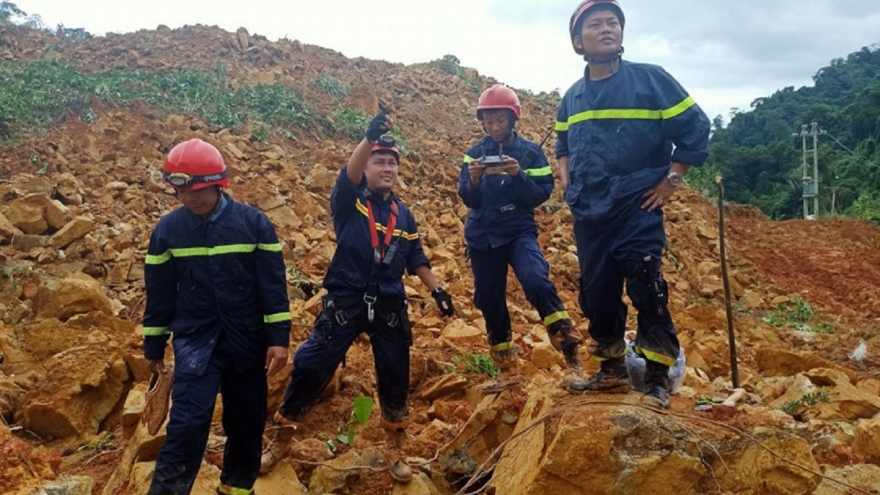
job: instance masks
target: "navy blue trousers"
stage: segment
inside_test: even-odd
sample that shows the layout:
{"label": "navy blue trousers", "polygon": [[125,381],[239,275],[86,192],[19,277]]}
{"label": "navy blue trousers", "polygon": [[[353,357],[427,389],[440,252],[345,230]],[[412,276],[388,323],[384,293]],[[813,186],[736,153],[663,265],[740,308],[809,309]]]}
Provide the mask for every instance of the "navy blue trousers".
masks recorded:
{"label": "navy blue trousers", "polygon": [[650,212],[640,209],[623,222],[605,223],[600,226],[576,219],[574,227],[580,271],[579,303],[584,314],[589,320],[589,334],[598,345],[593,354],[600,359],[619,357],[602,354],[610,348],[625,349],[614,345],[624,339],[627,311],[627,307],[622,299],[624,284],[628,295],[637,311],[638,330],[635,344],[639,352],[650,360],[669,365],[674,364],[679,352],[679,344],[669,311],[667,285],[661,274],[661,259],[666,240],[661,210]]}
{"label": "navy blue trousers", "polygon": [[227,437],[220,480],[222,484],[238,488],[251,489],[259,473],[263,434],[267,412],[267,381],[264,368],[255,366],[245,373],[236,369],[231,350],[215,349],[204,374],[200,376],[195,374],[175,371],[183,366],[175,366],[172,400],[166,440],[159,454],[148,495],[189,495],[199,470],[207,443],[213,413],[218,392],[222,394],[223,413],[222,424]]}
{"label": "navy blue trousers", "polygon": [[408,396],[410,359],[409,348],[412,342],[406,304],[402,302],[392,303],[393,310],[377,308],[373,321],[369,323],[363,303],[354,307],[334,307],[325,302],[325,306],[318,318],[312,332],[295,354],[291,376],[282,404],[279,409],[280,414],[291,420],[300,421],[317,403],[347,351],[361,332],[368,334],[373,352],[379,399],[383,417],[390,421],[401,421],[407,412],[406,401]]}
{"label": "navy blue trousers", "polygon": [[489,344],[495,345],[511,341],[511,323],[507,303],[507,285],[508,265],[512,267],[516,277],[522,286],[527,299],[537,311],[546,325],[568,316],[555,288],[549,277],[549,266],[544,257],[536,238],[530,235],[523,235],[502,246],[485,251],[474,249],[469,249],[474,277],[474,302],[485,318]]}

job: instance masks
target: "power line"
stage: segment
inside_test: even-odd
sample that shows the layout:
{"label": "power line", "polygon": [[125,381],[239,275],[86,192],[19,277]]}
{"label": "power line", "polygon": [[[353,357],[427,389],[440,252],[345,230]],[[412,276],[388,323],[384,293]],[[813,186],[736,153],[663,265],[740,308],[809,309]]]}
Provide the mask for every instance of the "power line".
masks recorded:
{"label": "power line", "polygon": [[826,131],[823,132],[828,136],[841,147],[848,152],[860,162],[865,165],[880,168],[880,165],[875,164],[866,160],[866,159],[862,157],[839,141],[837,138]]}

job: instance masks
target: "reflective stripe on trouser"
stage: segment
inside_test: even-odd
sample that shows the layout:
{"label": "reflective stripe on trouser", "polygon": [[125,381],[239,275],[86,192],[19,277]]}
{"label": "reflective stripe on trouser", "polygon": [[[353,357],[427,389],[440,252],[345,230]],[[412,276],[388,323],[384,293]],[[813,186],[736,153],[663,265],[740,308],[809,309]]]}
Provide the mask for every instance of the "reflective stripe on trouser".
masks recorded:
{"label": "reflective stripe on trouser", "polygon": [[598,229],[586,222],[575,220],[574,230],[580,267],[580,280],[579,301],[585,316],[590,320],[589,333],[598,346],[593,355],[600,359],[608,359],[607,350],[624,339],[627,309],[622,299],[624,281],[629,298],[638,312],[638,328],[636,346],[644,356],[651,360],[664,363],[670,360],[674,363],[679,353],[679,345],[674,326],[668,310],[668,297],[666,284],[660,273],[660,261],[666,241],[661,210],[649,212],[640,209],[626,221],[614,223],[607,229]]}
{"label": "reflective stripe on trouser", "polygon": [[220,483],[218,483],[218,493],[222,495],[249,495],[253,494],[253,489],[238,488]]}
{"label": "reflective stripe on trouser", "polygon": [[264,369],[257,367],[244,373],[237,369],[232,355],[225,352],[214,352],[202,376],[182,372],[183,366],[176,366],[172,394],[172,402],[166,440],[159,454],[148,495],[160,495],[172,493],[178,495],[189,495],[202,461],[208,438],[214,408],[218,392],[222,393],[224,411],[222,422],[227,438],[224,454],[224,466],[219,481],[225,485],[250,489],[258,476],[262,449],[262,435],[266,419],[267,384]]}
{"label": "reflective stripe on trouser", "polygon": [[391,328],[383,317],[380,310],[376,310],[376,317],[372,323],[367,322],[366,311],[361,311],[343,324],[338,324],[326,310],[320,314],[310,335],[295,354],[291,376],[279,413],[290,420],[301,421],[318,402],[350,346],[363,330],[369,334],[376,370],[378,394],[381,408],[386,419],[393,422],[399,421],[399,411],[405,411],[409,385],[410,341],[409,330],[402,327],[409,324],[401,318],[397,326]]}
{"label": "reflective stripe on trouser", "polygon": [[523,235],[502,246],[487,251],[469,249],[474,277],[474,303],[481,311],[485,319],[489,344],[494,345],[511,340],[511,324],[507,304],[507,286],[508,264],[512,267],[517,279],[522,286],[527,299],[538,312],[542,320],[548,325],[568,316],[553,284],[549,278],[549,266],[545,259],[535,238],[530,235]]}

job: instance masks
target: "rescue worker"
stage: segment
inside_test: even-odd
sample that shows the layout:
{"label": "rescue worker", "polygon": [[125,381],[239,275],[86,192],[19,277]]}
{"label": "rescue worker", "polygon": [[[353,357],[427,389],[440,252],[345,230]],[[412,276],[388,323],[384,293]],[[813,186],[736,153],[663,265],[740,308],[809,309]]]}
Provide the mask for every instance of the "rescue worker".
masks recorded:
{"label": "rescue worker", "polygon": [[[455,313],[450,295],[442,289],[433,274],[428,260],[423,250],[414,216],[392,191],[398,180],[400,153],[392,137],[384,134],[393,128],[392,117],[384,110],[371,120],[364,139],[357,145],[347,165],[340,171],[331,194],[330,205],[337,241],[337,248],[329,266],[323,285],[328,292],[312,332],[295,354],[289,383],[275,419],[277,434],[263,458],[263,472],[268,471],[288,450],[293,431],[316,404],[354,340],[364,331],[369,336],[375,364],[379,402],[384,426],[390,437],[398,439],[407,426],[409,415],[407,405],[412,337],[406,296],[402,279],[405,272],[416,275],[429,290],[443,317],[453,317]],[[410,467],[398,459],[391,467],[391,475],[398,481],[408,482],[412,475]]]}
{"label": "rescue worker", "polygon": [[200,467],[208,438],[217,394],[222,391],[223,414],[222,423],[227,438],[218,494],[249,495],[259,473],[262,436],[267,414],[267,376],[276,373],[286,364],[291,319],[281,247],[272,223],[261,211],[235,201],[222,190],[229,187],[228,169],[218,149],[203,140],[191,139],[175,146],[164,161],[163,176],[184,206],[163,216],[151,234],[145,268],[146,306],[144,317],[144,352],[151,371],[165,373],[164,354],[168,338],[173,334],[174,361],[172,401],[166,439],[158,457],[148,495],[189,495]]}
{"label": "rescue worker", "polygon": [[485,318],[490,354],[499,373],[483,390],[487,393],[494,393],[516,384],[514,373],[518,349],[512,341],[511,321],[507,305],[507,286],[508,264],[512,267],[530,303],[538,312],[548,332],[553,347],[562,352],[570,371],[567,380],[581,377],[576,348],[584,339],[575,328],[549,277],[549,266],[538,243],[534,210],[549,198],[554,186],[552,172],[542,148],[537,144],[521,137],[515,130],[515,124],[521,117],[520,100],[512,89],[496,84],[485,90],[479,98],[476,115],[487,135],[468,150],[464,157],[459,179],[459,195],[470,210],[465,229],[467,248],[474,276],[474,302]]}
{"label": "rescue worker", "polygon": [[679,356],[679,344],[668,306],[668,287],[661,273],[661,254],[666,243],[662,207],[669,202],[690,167],[702,165],[708,156],[709,119],[679,83],[659,66],[624,61],[622,43],[625,20],[624,12],[615,0],[588,0],[581,2],[570,19],[569,30],[573,49],[587,61],[584,76],[565,93],[558,111],[556,153],[565,190],[564,196],[572,211],[580,270],[579,303],[589,322],[589,332],[596,345],[592,356],[601,363],[599,372],[587,380],[570,383],[570,390],[578,392],[628,388],[630,384],[624,360],[626,348],[624,337],[627,309],[621,298],[625,280],[627,293],[638,313],[637,352],[647,359],[645,403],[668,408],[668,370]]}

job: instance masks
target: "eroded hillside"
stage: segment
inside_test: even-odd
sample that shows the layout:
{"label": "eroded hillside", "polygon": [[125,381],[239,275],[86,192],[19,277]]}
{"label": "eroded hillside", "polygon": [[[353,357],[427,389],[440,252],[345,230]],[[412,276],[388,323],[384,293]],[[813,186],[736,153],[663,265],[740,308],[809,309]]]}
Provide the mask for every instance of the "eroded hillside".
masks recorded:
{"label": "eroded hillside", "polygon": [[[771,222],[751,208],[726,207],[729,262],[741,382],[750,394],[735,417],[711,423],[693,409],[700,398],[724,398],[731,385],[716,207],[687,188],[665,209],[669,242],[664,269],[671,286],[671,305],[690,367],[681,393],[674,397],[671,417],[636,406],[638,394],[570,396],[559,387],[563,363],[512,276],[509,303],[517,339],[522,348],[523,389],[482,398],[479,355],[487,353],[482,321],[471,300],[472,274],[464,256],[463,225],[467,211],[455,193],[460,156],[482,133],[474,115],[478,93],[494,81],[458,64],[454,57],[412,66],[347,57],[323,48],[202,26],[156,30],[71,41],[15,26],[0,26],[0,58],[12,66],[52,60],[82,75],[117,72],[168,75],[183,70],[222,74],[230,89],[281,85],[297,97],[303,118],[287,127],[249,121],[234,129],[212,124],[205,107],[169,108],[155,101],[94,95],[45,133],[28,132],[0,151],[0,414],[7,426],[0,425],[0,492],[28,494],[55,482],[107,494],[144,493],[163,433],[151,438],[138,424],[148,374],[140,347],[139,318],[143,309],[143,263],[150,231],[160,216],[178,205],[154,173],[175,143],[196,136],[219,146],[232,170],[232,195],[268,213],[283,240],[294,320],[292,350],[304,340],[318,310],[320,282],[335,248],[327,201],[336,173],[354,147],[363,122],[382,103],[392,105],[406,152],[397,193],[414,209],[433,268],[459,307],[459,319],[444,323],[416,279],[406,281],[415,333],[411,390],[413,418],[403,450],[425,471],[409,487],[393,486],[385,467],[390,448],[374,414],[349,446],[335,440],[338,427],[349,420],[355,395],[375,396],[371,354],[365,341],[355,344],[328,395],[306,422],[306,433],[279,469],[259,481],[257,493],[404,493],[465,493],[467,483],[496,467],[488,489],[500,493],[620,493],[648,489],[659,493],[866,493],[880,485],[880,338],[876,329],[880,315],[880,229],[851,220]],[[564,302],[576,314],[577,266],[569,212],[557,191],[538,213],[541,242]],[[555,97],[520,93],[525,116],[518,130],[539,142],[555,118]],[[218,420],[196,493],[211,493],[222,456],[223,433]],[[277,406],[287,372],[271,379],[271,408]],[[848,492],[821,474],[855,486]],[[17,122],[3,122],[5,130],[17,131]]]}

